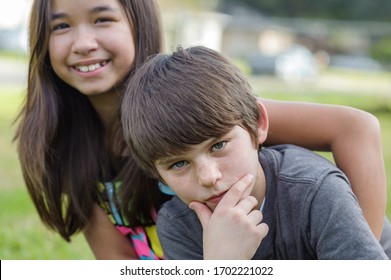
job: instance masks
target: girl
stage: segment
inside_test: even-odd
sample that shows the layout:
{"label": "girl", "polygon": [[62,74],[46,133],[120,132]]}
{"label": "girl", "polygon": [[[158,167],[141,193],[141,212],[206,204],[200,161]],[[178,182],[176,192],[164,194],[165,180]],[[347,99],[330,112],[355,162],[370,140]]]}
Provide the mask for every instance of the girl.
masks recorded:
{"label": "girl", "polygon": [[[60,234],[67,242],[77,232],[83,232],[97,259],[123,259],[128,258],[157,259],[163,256],[154,228],[156,211],[170,196],[156,190],[157,182],[145,176],[139,169],[129,154],[123,138],[120,122],[120,106],[125,82],[148,57],[161,51],[161,30],[156,3],[151,0],[34,0],[29,28],[30,52],[27,97],[19,116],[19,124],[16,137],[21,165],[27,188],[43,223]],[[276,144],[286,142],[320,150],[331,150],[339,167],[348,175],[367,219],[376,236],[380,238],[385,210],[385,175],[378,122],[373,116],[361,111],[344,107],[309,104],[276,102],[263,100],[269,113],[270,125],[268,144]],[[132,197],[144,197],[141,202]],[[119,189],[120,183],[128,187]]]}

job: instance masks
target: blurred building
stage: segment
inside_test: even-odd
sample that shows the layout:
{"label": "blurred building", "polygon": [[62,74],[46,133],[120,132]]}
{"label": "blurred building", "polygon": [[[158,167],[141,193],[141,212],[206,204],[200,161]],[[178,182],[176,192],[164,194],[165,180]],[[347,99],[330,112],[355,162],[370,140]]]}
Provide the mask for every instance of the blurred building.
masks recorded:
{"label": "blurred building", "polygon": [[0,49],[12,50],[21,51],[26,51],[27,47],[27,23],[29,16],[30,8],[33,0],[14,0],[10,1],[6,0],[0,0]]}
{"label": "blurred building", "polygon": [[382,70],[382,65],[370,57],[370,49],[375,42],[384,37],[391,37],[391,24],[382,22],[369,22],[322,20],[277,18],[263,16],[253,11],[248,11],[241,9],[238,13],[230,14],[186,10],[164,13],[164,20],[168,49],[172,50],[178,44],[186,46],[202,44],[219,51],[233,58],[237,58],[247,62],[255,74],[277,74],[288,68],[289,62],[298,65],[310,76],[316,72],[316,68],[328,66],[341,67],[371,70]]}

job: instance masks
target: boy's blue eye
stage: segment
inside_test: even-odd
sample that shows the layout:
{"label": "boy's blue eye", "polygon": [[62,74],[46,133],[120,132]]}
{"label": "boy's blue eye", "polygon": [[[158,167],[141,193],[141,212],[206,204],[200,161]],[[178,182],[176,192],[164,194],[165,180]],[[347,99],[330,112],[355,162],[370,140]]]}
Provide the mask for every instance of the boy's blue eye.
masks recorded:
{"label": "boy's blue eye", "polygon": [[183,161],[179,161],[175,163],[170,167],[173,169],[178,169],[183,168],[186,164],[187,166],[187,161],[181,160]]}
{"label": "boy's blue eye", "polygon": [[227,141],[222,141],[220,142],[219,142],[213,145],[212,150],[213,151],[218,151],[224,148],[227,143]]}

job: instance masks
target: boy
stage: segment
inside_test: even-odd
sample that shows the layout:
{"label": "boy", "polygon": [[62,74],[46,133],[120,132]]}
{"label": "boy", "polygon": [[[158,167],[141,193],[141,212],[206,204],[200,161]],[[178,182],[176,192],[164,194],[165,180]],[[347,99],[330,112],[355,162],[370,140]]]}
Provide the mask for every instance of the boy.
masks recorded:
{"label": "boy", "polygon": [[130,83],[122,107],[122,120],[125,137],[136,160],[147,173],[170,186],[177,195],[160,210],[157,224],[159,237],[166,259],[388,259],[382,247],[372,234],[346,178],[334,165],[314,153],[301,148],[289,145],[261,148],[268,134],[268,120],[265,108],[252,94],[250,85],[237,68],[219,53],[203,47],[179,49],[171,55],[158,55],[148,61],[136,74]]}

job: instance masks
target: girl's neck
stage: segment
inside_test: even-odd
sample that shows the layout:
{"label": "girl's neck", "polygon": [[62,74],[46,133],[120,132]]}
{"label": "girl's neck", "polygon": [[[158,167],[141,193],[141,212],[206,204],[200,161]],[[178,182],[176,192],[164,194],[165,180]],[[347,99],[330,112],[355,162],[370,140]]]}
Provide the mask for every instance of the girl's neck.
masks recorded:
{"label": "girl's neck", "polygon": [[117,91],[111,91],[113,92],[103,93],[98,95],[88,96],[89,100],[96,111],[105,129],[105,133],[106,143],[111,147],[110,149],[113,154],[114,155],[119,157],[124,155],[128,155],[128,151],[123,145],[123,138],[119,116],[120,112],[119,113],[121,102],[121,97]]}
{"label": "girl's neck", "polygon": [[110,92],[108,93],[103,93],[101,94],[88,96],[89,100],[99,116],[101,121],[105,128],[108,132],[115,122],[119,121],[118,115],[119,116],[120,105],[121,99],[120,95],[116,92]]}

